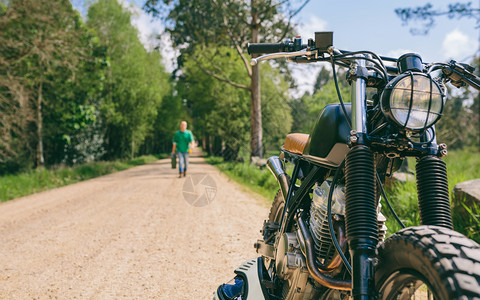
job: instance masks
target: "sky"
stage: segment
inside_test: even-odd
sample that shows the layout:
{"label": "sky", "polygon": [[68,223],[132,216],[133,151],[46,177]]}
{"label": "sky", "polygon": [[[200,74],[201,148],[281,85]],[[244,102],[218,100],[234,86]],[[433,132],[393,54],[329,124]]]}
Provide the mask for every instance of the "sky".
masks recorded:
{"label": "sky", "polygon": [[[395,13],[395,8],[401,8],[422,6],[429,2],[421,0],[367,0],[363,1],[353,0],[311,0],[297,16],[294,21],[299,24],[298,31],[306,43],[307,38],[314,38],[314,31],[334,31],[333,41],[336,48],[344,50],[367,50],[372,51],[380,55],[396,57],[408,52],[420,53],[424,62],[446,62],[453,58],[458,61],[469,62],[479,47],[480,28],[476,28],[475,19],[449,19],[446,15],[435,19],[435,25],[427,35],[414,35],[410,32],[411,28],[420,26],[414,23],[404,26]],[[141,40],[148,49],[153,43],[158,43],[154,37],[156,33],[162,32],[162,23],[158,20],[153,20],[140,9],[144,0],[119,0],[126,6],[133,5],[129,8],[135,15],[132,21],[139,31]],[[299,90],[297,94],[312,90],[313,83],[320,68],[321,64],[311,64],[307,66],[302,64],[293,68]],[[172,71],[175,67],[176,52],[172,49],[167,36],[164,36],[160,42],[165,64],[167,70]],[[447,9],[448,4],[458,0],[436,0],[431,2],[436,9]],[[479,3],[473,3],[473,7],[478,8]]]}
{"label": "sky", "polygon": [[[423,6],[430,1],[414,0],[368,0],[364,1],[344,0],[325,0],[319,1],[311,0],[302,11],[296,21],[300,23],[299,34],[303,37],[308,38],[313,37],[315,31],[334,31],[333,43],[336,48],[344,50],[369,50],[383,56],[398,57],[405,53],[411,52],[420,53],[424,62],[446,62],[453,58],[458,61],[469,62],[479,47],[479,38],[480,28],[476,28],[475,19],[450,19],[446,16],[438,17],[427,35],[414,35],[410,32],[412,28],[421,27],[421,24],[412,23],[404,27],[401,20],[395,13],[395,8],[402,8]],[[311,90],[320,66],[313,67],[311,63],[308,68],[309,72],[302,71],[299,67],[294,67],[294,72],[299,88],[298,94]],[[435,0],[431,2],[434,8],[444,10],[448,8],[448,4],[456,1]],[[478,8],[478,3],[473,6]]]}
{"label": "sky", "polygon": [[[429,1],[412,0],[354,1],[315,1],[311,0],[302,11],[299,20],[302,24],[301,33],[305,35],[319,28],[328,31],[334,31],[334,44],[336,48],[350,50],[370,50],[381,55],[392,56],[397,56],[407,51],[420,53],[425,61],[444,61],[453,57],[457,60],[461,60],[470,56],[478,49],[479,30],[476,26],[474,19],[450,19],[446,16],[438,17],[435,25],[430,31],[428,35],[414,35],[410,33],[411,26],[403,26],[401,20],[395,13],[395,8],[401,8],[422,6]],[[430,2],[434,3],[434,8],[445,9],[454,1],[435,0]]]}

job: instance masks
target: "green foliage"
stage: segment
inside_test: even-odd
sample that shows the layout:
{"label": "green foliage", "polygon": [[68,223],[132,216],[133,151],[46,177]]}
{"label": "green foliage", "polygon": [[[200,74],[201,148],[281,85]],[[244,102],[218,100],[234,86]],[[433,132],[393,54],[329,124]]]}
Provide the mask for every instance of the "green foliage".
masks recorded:
{"label": "green foliage", "polygon": [[[463,150],[453,151],[444,159],[447,165],[449,185],[449,189],[452,197],[452,216],[455,230],[459,231],[475,241],[480,242],[480,207],[477,205],[466,206],[464,199],[455,199],[453,196],[453,187],[458,183],[476,178],[480,178],[480,153],[474,149],[467,149]],[[221,157],[207,157],[207,162],[215,166],[238,182],[247,186],[254,191],[262,195],[272,202],[275,192],[279,189],[273,175],[266,168],[262,169],[247,163],[225,162]],[[387,196],[395,211],[402,221],[407,226],[414,226],[420,224],[420,218],[418,208],[416,182],[413,180],[406,183],[396,183],[386,187]],[[382,202],[382,212],[387,218],[386,226],[388,227],[387,235],[390,235],[401,229],[391,214],[386,204]],[[464,209],[461,212],[455,208],[460,206]],[[466,210],[467,214],[463,213]]]}
{"label": "green foliage", "polygon": [[148,53],[139,40],[137,31],[130,23],[131,14],[115,0],[100,0],[89,7],[88,16],[88,25],[95,29],[101,43],[106,50],[107,66],[103,98],[100,107],[105,133],[106,158],[124,157],[128,155],[133,157],[153,127],[163,97],[170,93],[170,84],[161,61],[161,56],[158,51]]}
{"label": "green foliage", "polygon": [[[66,143],[60,137],[81,132],[81,127],[75,133],[67,131],[68,124],[62,123],[64,114],[72,114],[76,108],[88,104],[88,97],[92,96],[91,90],[96,86],[94,81],[84,84],[95,76],[94,63],[90,60],[94,46],[93,37],[85,27],[79,15],[68,0],[53,1],[11,0],[8,5],[4,15],[0,21],[1,34],[0,39],[0,103],[3,113],[0,117],[0,163],[4,166],[17,165],[16,169],[31,166],[34,161],[37,166],[43,164],[44,156],[50,163],[64,160],[63,149]],[[19,161],[25,162],[23,166],[18,164]]]}
{"label": "green foliage", "polygon": [[137,30],[130,24],[130,13],[114,0],[101,0],[90,6],[87,26],[68,0],[53,1],[14,0],[1,3],[0,12],[0,85],[0,174],[14,173],[33,167],[63,164],[71,165],[103,158],[134,156],[142,146],[142,153],[151,153],[152,148],[143,144],[147,137],[155,136],[154,128],[160,128],[161,124],[155,124],[161,106],[162,98],[172,93],[168,75],[165,71],[158,51],[147,52],[139,40]]}
{"label": "green foliage", "polygon": [[197,52],[210,52],[210,60],[206,58],[194,59],[187,59],[184,65],[185,77],[179,88],[186,102],[189,111],[193,120],[193,133],[198,139],[216,138],[224,143],[225,149],[209,144],[206,151],[222,154],[227,159],[236,159],[241,145],[247,143],[249,130],[249,96],[246,91],[237,89],[208,75],[200,68],[198,64],[213,64],[217,66],[229,77],[238,82],[244,82],[248,79],[241,70],[241,62],[229,59],[235,55],[234,50],[225,47],[212,50],[198,48]]}
{"label": "green foliage", "polygon": [[[211,50],[198,47],[192,56],[188,56],[183,67],[184,74],[177,86],[180,95],[184,99],[193,122],[193,132],[204,145],[207,152],[222,156],[227,160],[235,160],[248,142],[250,130],[250,96],[248,91],[236,88],[211,76],[204,71],[203,66],[219,68],[225,76],[241,84],[247,83],[249,79],[243,71],[244,66],[240,61],[232,59],[236,54],[234,50],[226,47]],[[262,100],[263,134],[266,148],[278,148],[285,136],[290,131],[291,121],[290,109],[287,104],[289,98],[288,91],[288,84],[281,73],[276,69],[265,63],[262,67],[261,77],[263,102]],[[202,56],[196,55],[197,52],[203,52]]]}
{"label": "green foliage", "polygon": [[[146,137],[145,141],[140,151],[141,154],[156,153],[166,153],[171,151],[172,147],[172,141],[174,133],[179,129],[180,121],[190,119],[183,104],[183,99],[181,94],[177,92],[180,82],[172,82],[177,85],[173,87],[172,92],[163,99],[157,115],[156,119],[153,123],[153,127]],[[190,130],[193,127],[189,125]]]}
{"label": "green foliage", "polygon": [[[294,27],[290,19],[302,8],[298,1],[275,1],[267,0],[247,1],[225,0],[221,1],[209,0],[197,1],[175,0],[147,0],[144,7],[146,11],[156,16],[162,16],[166,18],[169,32],[176,46],[185,45],[190,46],[182,49],[182,53],[193,53],[194,47],[198,45],[205,46],[221,46],[234,47],[237,42],[244,51],[247,42],[252,42],[252,30],[258,30],[258,34],[266,41],[282,41],[288,33],[292,33]],[[251,15],[256,15],[253,21]]]}
{"label": "green foliage", "polygon": [[[326,105],[335,103],[339,103],[339,101],[335,84],[331,72],[322,67],[316,80],[315,91],[313,95],[306,93],[299,99],[294,99],[289,102],[292,109],[293,121],[293,132],[310,133],[318,117]],[[345,73],[341,71],[337,71],[337,76],[342,97],[342,98],[345,103],[350,102],[350,88],[345,78]]]}
{"label": "green foliage", "polygon": [[260,194],[271,201],[272,201],[279,187],[274,177],[268,169],[264,168],[259,168],[254,165],[247,163],[226,162],[220,157],[215,157],[211,156],[206,158],[207,162],[213,165],[236,181],[247,186],[252,190]]}
{"label": "green foliage", "polygon": [[0,177],[0,202],[1,202],[54,188],[63,186],[88,179],[127,169],[131,167],[148,163],[159,159],[154,156],[143,156],[132,160],[107,162],[94,162],[81,165],[72,168],[64,167],[53,169],[39,168],[28,172],[15,175],[8,175]]}
{"label": "green foliage", "polygon": [[[469,207],[471,213],[465,217],[462,210],[455,209],[459,207],[463,209],[464,203],[464,199],[455,199],[453,193],[454,186],[458,183],[476,178],[480,178],[480,153],[475,149],[471,148],[462,150],[450,151],[448,156],[443,159],[447,165],[449,188],[452,201],[452,215],[455,229],[480,243],[480,231],[477,230],[480,226],[478,219],[480,212],[477,207]],[[418,211],[416,181],[411,181],[404,184],[398,183],[387,189],[387,195],[394,209],[406,226],[418,225],[420,222]],[[391,234],[399,230],[400,227],[393,218],[385,203],[382,210],[387,217],[387,221],[388,233]]]}
{"label": "green foliage", "polygon": [[286,135],[290,132],[293,120],[290,106],[288,104],[290,100],[290,97],[288,93],[289,84],[285,78],[285,74],[280,73],[278,69],[274,68],[268,64],[263,64],[261,68],[262,103],[262,112],[263,134],[264,147],[265,151],[274,150],[278,150],[283,143]]}
{"label": "green foliage", "polygon": [[[258,43],[262,37],[262,42],[282,40],[293,31],[292,18],[303,6],[295,8],[296,1],[246,1],[226,0],[222,1],[210,0],[201,1],[167,0],[147,0],[144,9],[156,16],[163,15],[167,21],[167,30],[171,35],[174,46],[179,46],[181,54],[178,59],[179,66],[189,65],[189,60],[195,59],[203,71],[210,76],[227,83],[234,87],[250,92],[252,105],[250,117],[251,121],[250,139],[252,148],[249,152],[253,155],[261,156],[262,147],[261,142],[262,124],[261,119],[264,114],[260,114],[259,108],[261,103],[259,88],[260,84],[255,84],[257,67],[250,67],[246,53],[246,46],[248,42]],[[226,142],[223,137],[231,135],[226,130],[219,128],[223,132],[222,138],[218,139],[214,136],[202,136],[205,149],[210,150],[216,148],[223,152],[223,156],[234,160],[240,150],[238,145],[245,144],[243,140],[248,133],[239,134],[232,131],[236,136]],[[223,55],[225,46],[231,50],[227,59],[238,70],[238,75],[230,71],[228,65],[211,62],[220,60],[214,54]],[[277,143],[277,137],[272,136],[270,140],[266,140],[267,143]],[[233,108],[242,110],[234,100]],[[265,132],[274,133],[269,128]],[[202,130],[205,124],[199,124]],[[242,125],[238,130],[244,130]]]}
{"label": "green foliage", "polygon": [[437,137],[438,143],[446,143],[449,149],[461,149],[467,147],[476,147],[480,149],[480,97],[477,92],[472,94],[468,91],[464,92],[464,93],[450,97],[446,101],[442,117],[436,126]]}

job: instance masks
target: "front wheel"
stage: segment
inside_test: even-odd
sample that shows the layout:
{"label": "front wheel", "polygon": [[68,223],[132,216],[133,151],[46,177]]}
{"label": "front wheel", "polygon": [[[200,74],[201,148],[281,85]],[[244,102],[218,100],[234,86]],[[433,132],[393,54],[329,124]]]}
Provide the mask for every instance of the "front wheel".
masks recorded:
{"label": "front wheel", "polygon": [[420,226],[406,228],[387,239],[378,249],[378,264],[376,268],[375,279],[379,299],[436,299],[440,300],[461,299],[477,299],[480,295],[480,247],[477,243],[454,231],[436,226]]}

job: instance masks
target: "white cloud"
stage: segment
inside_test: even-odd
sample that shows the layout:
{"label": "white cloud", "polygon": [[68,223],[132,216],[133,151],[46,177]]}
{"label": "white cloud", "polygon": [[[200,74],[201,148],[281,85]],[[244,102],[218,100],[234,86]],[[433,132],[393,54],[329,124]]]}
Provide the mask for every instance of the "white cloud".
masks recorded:
{"label": "white cloud", "polygon": [[[313,63],[311,64],[299,64],[289,63],[289,67],[292,71],[292,75],[296,83],[297,88],[289,91],[291,95],[296,98],[300,97],[306,92],[312,93],[314,84],[317,76],[320,69],[320,64]],[[301,24],[297,27],[298,33],[302,38],[302,42],[306,43],[309,38],[314,39],[314,33],[321,31],[327,31],[327,22],[313,15],[308,18],[308,20]]]}
{"label": "white cloud", "polygon": [[304,43],[310,38],[314,39],[314,33],[320,31],[327,31],[327,22],[313,15],[309,17],[308,21],[298,26],[298,32],[299,34],[302,38]]}
{"label": "white cloud", "polygon": [[179,54],[177,50],[174,49],[168,34],[164,32],[164,27],[161,21],[153,18],[139,7],[137,5],[129,3],[125,0],[119,0],[120,4],[132,13],[131,24],[136,27],[139,33],[139,38],[147,51],[152,51],[155,47],[159,47],[162,55],[163,64],[168,72],[172,72],[176,67],[176,60]]}
{"label": "white cloud", "polygon": [[478,42],[459,30],[460,29],[455,29],[446,35],[442,44],[443,57],[446,59],[454,59],[460,61],[474,54],[478,49]]}
{"label": "white cloud", "polygon": [[289,67],[292,73],[292,77],[294,78],[297,88],[290,90],[290,95],[295,98],[300,98],[305,92],[313,93],[313,87],[320,71],[322,66],[327,68],[327,69],[331,70],[331,65],[328,63],[319,63],[301,64],[289,63]]}
{"label": "white cloud", "polygon": [[388,57],[394,58],[398,58],[404,54],[409,53],[414,53],[416,52],[411,50],[405,49],[397,49],[389,51],[386,55]]}

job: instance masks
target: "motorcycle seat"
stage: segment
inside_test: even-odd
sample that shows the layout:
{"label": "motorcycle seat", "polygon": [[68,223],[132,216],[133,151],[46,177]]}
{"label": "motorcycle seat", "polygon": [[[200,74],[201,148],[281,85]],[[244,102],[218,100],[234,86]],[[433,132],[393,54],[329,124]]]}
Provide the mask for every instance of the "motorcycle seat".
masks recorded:
{"label": "motorcycle seat", "polygon": [[308,134],[296,133],[291,133],[286,136],[285,142],[283,146],[283,149],[289,152],[302,155],[305,147],[307,143],[309,136]]}

